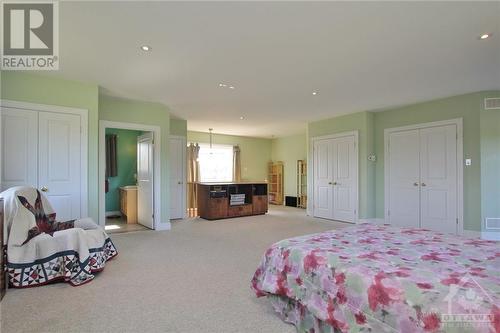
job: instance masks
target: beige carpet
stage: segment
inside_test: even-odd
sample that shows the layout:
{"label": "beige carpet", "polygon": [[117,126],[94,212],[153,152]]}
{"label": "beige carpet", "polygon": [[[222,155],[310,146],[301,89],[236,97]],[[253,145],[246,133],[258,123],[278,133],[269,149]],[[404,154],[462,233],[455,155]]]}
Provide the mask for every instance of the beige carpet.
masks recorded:
{"label": "beige carpet", "polygon": [[269,215],[216,221],[208,221],[197,219],[173,222],[173,230],[160,232],[144,231],[111,235],[120,252],[91,283],[76,288],[64,283],[29,289],[10,289],[1,303],[1,332],[171,332],[266,332],[270,333],[295,332],[294,328],[278,319],[265,298],[257,299],[250,289],[250,281],[264,251],[272,243],[285,238],[343,227],[344,223],[325,221],[306,217],[303,210],[292,208],[273,208]]}

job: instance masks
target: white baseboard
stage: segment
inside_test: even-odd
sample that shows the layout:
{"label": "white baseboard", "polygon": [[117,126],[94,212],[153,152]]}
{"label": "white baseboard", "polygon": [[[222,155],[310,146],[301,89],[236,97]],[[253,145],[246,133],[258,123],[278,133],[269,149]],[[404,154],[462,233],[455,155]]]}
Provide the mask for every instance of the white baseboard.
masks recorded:
{"label": "white baseboard", "polygon": [[166,222],[168,223],[158,223],[155,227],[155,231],[170,230],[171,228],[171,222]]}
{"label": "white baseboard", "polygon": [[475,238],[480,238],[486,240],[491,240],[500,241],[500,232],[498,231],[478,231],[464,230],[463,235],[464,237]]}
{"label": "white baseboard", "polygon": [[106,211],[105,214],[106,217],[111,216],[121,215],[121,212],[119,211]]}
{"label": "white baseboard", "polygon": [[481,232],[477,231],[467,230],[463,230],[463,234],[461,234],[465,237],[474,238],[480,238],[481,236]]}
{"label": "white baseboard", "polygon": [[383,224],[385,223],[385,219],[381,218],[369,218],[365,219],[360,219],[359,218],[358,223],[362,223],[379,224]]}
{"label": "white baseboard", "polygon": [[492,231],[488,232],[484,231],[482,232],[481,233],[481,238],[487,240],[491,240],[500,241],[500,231]]}

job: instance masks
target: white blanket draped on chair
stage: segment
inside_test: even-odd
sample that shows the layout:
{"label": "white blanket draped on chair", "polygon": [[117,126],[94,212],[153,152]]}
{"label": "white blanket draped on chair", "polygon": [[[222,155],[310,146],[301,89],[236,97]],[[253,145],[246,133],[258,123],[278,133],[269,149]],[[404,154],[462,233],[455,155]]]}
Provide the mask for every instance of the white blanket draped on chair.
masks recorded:
{"label": "white blanket draped on chair", "polygon": [[103,269],[107,260],[117,255],[117,250],[109,237],[102,228],[95,224],[90,217],[73,221],[75,227],[50,233],[43,232],[29,239],[29,230],[37,230],[37,219],[32,211],[24,206],[19,198],[23,197],[27,200],[28,205],[41,207],[42,213],[47,215],[54,214],[53,209],[47,199],[34,188],[26,187],[14,187],[0,193],[0,197],[4,198],[5,208],[5,224],[7,239],[7,266],[9,278],[9,282],[12,287],[30,287],[45,284],[54,280],[63,280],[75,286],[91,281],[94,277],[93,273]]}

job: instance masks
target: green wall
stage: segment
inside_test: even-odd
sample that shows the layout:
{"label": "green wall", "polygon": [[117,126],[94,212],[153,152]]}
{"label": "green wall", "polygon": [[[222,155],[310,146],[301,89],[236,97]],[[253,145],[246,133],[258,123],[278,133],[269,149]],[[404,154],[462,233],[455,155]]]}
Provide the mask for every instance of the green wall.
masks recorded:
{"label": "green wall", "polygon": [[161,172],[160,170],[161,178],[161,223],[169,223],[169,217],[170,213],[169,206],[169,194],[168,186],[169,182],[168,171],[168,155],[169,137],[170,121],[168,108],[162,104],[124,99],[101,95],[99,98],[99,120],[103,120],[130,123],[159,126],[161,131]]}
{"label": "green wall", "polygon": [[[484,104],[481,104],[480,123],[481,159],[481,199],[482,221],[489,217],[493,217],[500,218],[500,110],[484,110]],[[494,92],[486,92],[482,94],[482,98],[489,98],[493,97],[500,98],[500,91]]]}
{"label": "green wall", "polygon": [[170,135],[182,136],[186,137],[187,135],[187,121],[182,119],[174,118],[170,118]]}
{"label": "green wall", "polygon": [[11,100],[26,102],[61,106],[79,108],[88,110],[88,208],[89,216],[96,221],[98,220],[98,135],[98,86],[94,84],[74,81],[24,72],[1,71],[1,98]]}
{"label": "green wall", "polygon": [[464,158],[472,158],[472,165],[464,167],[464,229],[479,231],[481,218],[481,184],[480,137],[480,120],[479,116],[481,97],[481,93],[475,93],[441,99],[399,108],[375,114],[375,139],[377,159],[376,176],[376,217],[380,218],[384,217],[384,129],[428,122],[457,118],[463,118],[463,146]]}
{"label": "green wall", "polygon": [[[213,144],[232,145],[239,145],[241,150],[241,174],[242,180],[255,181],[261,181],[267,178],[267,165],[271,158],[271,140],[269,139],[247,137],[218,134],[213,133]],[[209,143],[209,133],[188,131],[187,136],[187,142]]]}
{"label": "green wall", "polygon": [[271,157],[273,161],[282,161],[284,164],[284,192],[285,196],[297,196],[297,160],[307,160],[307,144],[306,133],[296,135],[273,139],[271,146]]}
{"label": "green wall", "polygon": [[[315,122],[308,124],[308,138],[355,130],[359,131],[360,139],[359,145],[360,163],[360,218],[384,218],[384,129],[457,118],[463,118],[463,144],[464,158],[472,158],[472,166],[464,166],[464,230],[481,231],[482,216],[500,216],[498,210],[500,206],[500,169],[499,165],[500,153],[500,112],[497,110],[483,111],[483,97],[499,96],[500,92],[493,91],[467,94],[376,112],[361,112]],[[373,152],[377,155],[376,163],[367,160],[368,155]]]}
{"label": "green wall", "polygon": [[105,208],[106,212],[120,210],[119,191],[119,186],[136,185],[137,161],[137,137],[142,134],[142,131],[138,131],[121,129],[107,128],[106,131],[106,135],[113,134],[117,135],[117,176],[108,178],[109,184],[109,190],[105,196]]}
{"label": "green wall", "polygon": [[308,124],[308,138],[328,135],[351,131],[358,131],[359,137],[359,186],[359,218],[369,218],[374,217],[375,211],[375,204],[373,200],[373,195],[375,188],[373,177],[375,170],[375,164],[367,160],[368,155],[374,153],[374,129],[373,131],[374,118],[373,114],[368,112],[361,112],[359,113],[351,114],[314,122]]}

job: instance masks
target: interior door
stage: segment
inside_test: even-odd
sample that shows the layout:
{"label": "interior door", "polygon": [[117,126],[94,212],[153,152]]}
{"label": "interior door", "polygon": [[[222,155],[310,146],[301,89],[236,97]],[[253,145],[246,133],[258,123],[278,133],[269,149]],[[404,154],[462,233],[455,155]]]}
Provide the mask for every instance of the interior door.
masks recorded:
{"label": "interior door", "polygon": [[357,188],[356,179],[357,168],[356,166],[357,158],[356,160],[355,136],[347,136],[333,139],[333,160],[332,164],[333,170],[333,196],[334,200],[333,207],[333,219],[342,221],[355,223],[356,219]]}
{"label": "interior door", "polygon": [[331,139],[321,140],[315,141],[314,146],[313,158],[314,158],[314,206],[313,210],[314,216],[322,218],[333,219],[333,164],[333,144]]}
{"label": "interior door", "polygon": [[419,130],[409,130],[389,134],[389,166],[385,166],[389,168],[389,207],[388,215],[389,223],[395,226],[402,227],[419,227],[420,215],[420,163]]}
{"label": "interior door", "polygon": [[62,221],[81,217],[81,137],[80,128],[81,120],[79,115],[45,112],[39,112],[39,119],[38,182],[38,187],[45,195],[57,213],[57,219]]}
{"label": "interior door", "polygon": [[184,217],[184,203],[185,199],[184,196],[185,178],[184,180],[185,156],[186,146],[182,138],[175,137],[171,137],[169,141],[169,154],[170,158],[169,161],[170,169],[169,167],[170,176],[169,180],[170,192],[170,219],[179,219]]}
{"label": "interior door", "polygon": [[38,160],[38,143],[38,112],[32,111],[1,107],[1,127],[2,157],[1,155],[2,170],[0,186],[0,192],[14,186],[23,186],[38,187],[38,182],[37,168]]}
{"label": "interior door", "polygon": [[148,228],[154,229],[153,190],[153,176],[154,172],[153,155],[153,133],[147,133],[137,137],[137,172],[138,194],[138,222]]}
{"label": "interior door", "polygon": [[447,125],[445,126],[433,127],[420,130],[420,154],[421,158],[420,162],[421,176],[421,207],[420,211],[421,219],[421,227],[437,231],[457,233],[457,154],[456,125]]}

